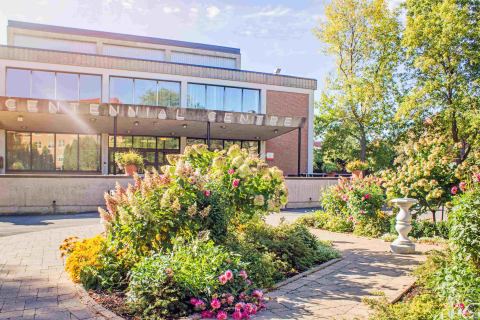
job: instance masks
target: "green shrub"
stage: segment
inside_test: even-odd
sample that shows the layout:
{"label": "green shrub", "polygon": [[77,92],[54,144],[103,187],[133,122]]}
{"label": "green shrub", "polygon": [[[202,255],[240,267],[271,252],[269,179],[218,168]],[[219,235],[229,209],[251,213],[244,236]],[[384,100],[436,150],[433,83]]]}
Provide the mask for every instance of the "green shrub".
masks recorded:
{"label": "green shrub", "polygon": [[331,248],[331,244],[318,241],[314,235],[312,235],[306,227],[297,223],[285,223],[275,227],[267,225],[264,221],[252,221],[245,225],[242,232],[236,233],[229,243],[230,248],[242,255],[242,261],[250,263],[246,268],[249,273],[256,284],[263,287],[271,287],[276,282],[283,279],[286,274],[302,272],[311,268],[315,265],[332,259],[340,257],[339,253]]}
{"label": "green shrub", "polygon": [[219,277],[229,269],[236,276],[244,269],[245,264],[240,261],[240,256],[228,252],[224,248],[214,245],[213,241],[202,242],[197,240],[185,245],[179,240],[169,253],[164,255],[157,254],[150,257],[146,257],[131,270],[127,302],[135,312],[147,317],[159,316],[164,317],[174,317],[186,315],[193,311],[193,305],[189,302],[191,298],[201,299],[206,302],[215,294],[229,292],[236,296],[248,289],[249,285],[246,281],[224,284],[220,283]]}

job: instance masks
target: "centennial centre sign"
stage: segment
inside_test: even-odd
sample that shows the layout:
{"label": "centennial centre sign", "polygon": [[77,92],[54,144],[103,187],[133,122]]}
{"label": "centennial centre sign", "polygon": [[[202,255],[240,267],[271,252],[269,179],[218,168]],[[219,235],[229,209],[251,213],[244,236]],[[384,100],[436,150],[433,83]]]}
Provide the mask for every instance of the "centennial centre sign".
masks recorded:
{"label": "centennial centre sign", "polygon": [[198,109],[190,109],[170,107],[98,103],[75,101],[62,101],[56,100],[0,97],[0,111],[38,113],[98,116],[122,117],[146,119],[213,122],[239,124],[245,124],[266,126],[287,127],[297,128],[305,126],[306,117],[291,117],[249,113],[245,113]]}

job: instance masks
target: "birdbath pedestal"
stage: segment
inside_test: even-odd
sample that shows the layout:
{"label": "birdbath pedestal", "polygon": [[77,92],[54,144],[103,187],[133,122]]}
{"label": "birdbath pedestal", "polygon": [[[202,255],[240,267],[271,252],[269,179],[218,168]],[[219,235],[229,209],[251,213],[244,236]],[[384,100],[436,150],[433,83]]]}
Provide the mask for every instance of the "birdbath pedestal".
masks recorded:
{"label": "birdbath pedestal", "polygon": [[399,234],[398,238],[391,244],[391,252],[398,254],[411,254],[415,253],[415,246],[413,242],[408,238],[408,233],[412,230],[411,221],[411,215],[409,210],[412,205],[419,201],[415,199],[405,198],[392,199],[392,202],[396,204],[400,210],[396,218],[396,224],[395,228]]}

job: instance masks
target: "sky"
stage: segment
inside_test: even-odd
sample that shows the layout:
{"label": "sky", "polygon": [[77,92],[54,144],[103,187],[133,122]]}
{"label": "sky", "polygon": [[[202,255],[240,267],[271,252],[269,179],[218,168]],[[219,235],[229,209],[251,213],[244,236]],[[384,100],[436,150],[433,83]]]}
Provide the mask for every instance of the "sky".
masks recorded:
{"label": "sky", "polygon": [[[5,45],[7,41],[6,28],[9,20],[14,20],[69,27],[171,39],[231,47],[241,49],[243,70],[272,73],[276,68],[281,68],[281,74],[318,79],[318,89],[314,95],[317,100],[325,80],[326,73],[333,68],[332,59],[319,52],[321,44],[312,34],[312,30],[324,16],[324,3],[329,0],[308,1],[298,0],[271,1],[259,0],[242,0],[220,1],[208,0],[204,2],[188,1],[134,0],[0,0],[0,43]],[[400,0],[389,0],[390,7],[396,6]]]}

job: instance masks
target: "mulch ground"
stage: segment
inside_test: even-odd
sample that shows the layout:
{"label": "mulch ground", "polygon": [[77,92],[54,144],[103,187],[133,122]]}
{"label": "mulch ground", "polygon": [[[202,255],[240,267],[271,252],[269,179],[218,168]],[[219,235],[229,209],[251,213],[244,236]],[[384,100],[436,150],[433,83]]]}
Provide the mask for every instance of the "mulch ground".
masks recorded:
{"label": "mulch ground", "polygon": [[89,295],[98,303],[107,309],[113,312],[117,315],[127,320],[136,320],[141,319],[130,314],[126,305],[125,300],[126,296],[124,292],[120,291],[116,292],[110,292],[106,290],[88,290]]}

